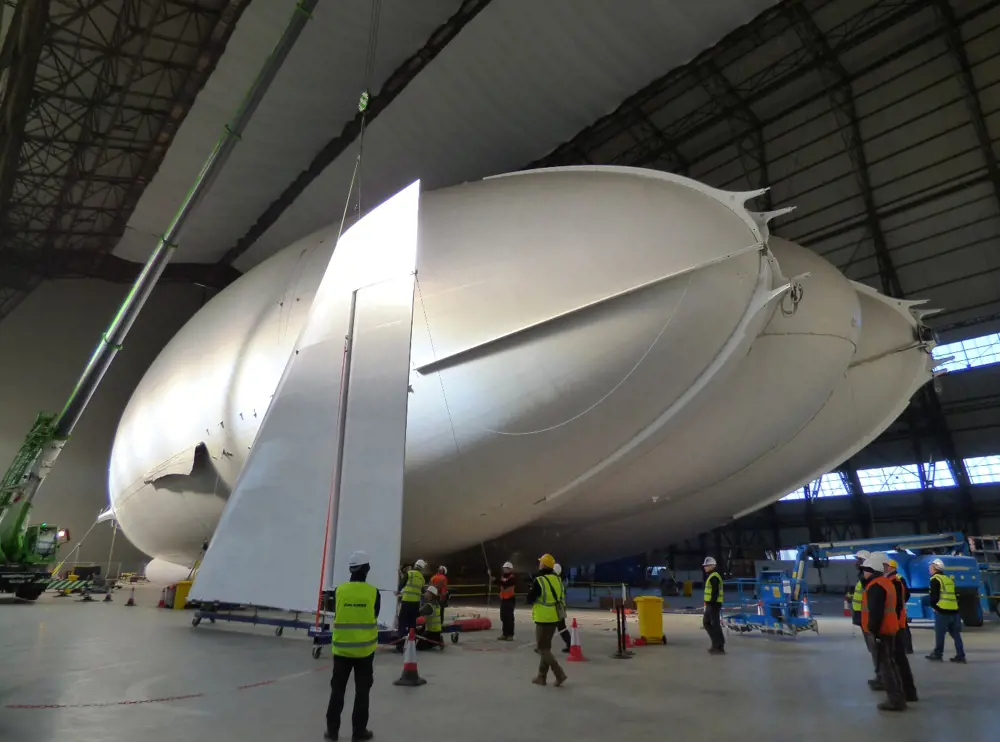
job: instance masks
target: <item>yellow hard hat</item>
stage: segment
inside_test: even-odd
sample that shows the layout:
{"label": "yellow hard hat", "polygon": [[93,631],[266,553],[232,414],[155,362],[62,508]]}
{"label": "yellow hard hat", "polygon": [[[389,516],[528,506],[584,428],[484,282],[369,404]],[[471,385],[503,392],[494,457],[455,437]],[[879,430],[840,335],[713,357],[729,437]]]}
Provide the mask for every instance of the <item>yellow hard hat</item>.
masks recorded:
{"label": "yellow hard hat", "polygon": [[539,558],[539,563],[545,567],[552,569],[555,565],[555,561],[554,557],[550,554],[545,554]]}
{"label": "yellow hard hat", "polygon": [[896,560],[889,559],[888,563],[893,569],[897,569],[898,568],[898,564]]}

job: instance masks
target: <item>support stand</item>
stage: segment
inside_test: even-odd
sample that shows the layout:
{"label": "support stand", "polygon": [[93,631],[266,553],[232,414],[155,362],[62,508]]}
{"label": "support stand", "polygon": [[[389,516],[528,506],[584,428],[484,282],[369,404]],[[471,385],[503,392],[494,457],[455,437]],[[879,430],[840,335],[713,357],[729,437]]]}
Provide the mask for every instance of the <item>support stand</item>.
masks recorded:
{"label": "support stand", "polygon": [[616,601],[615,611],[616,615],[616,624],[617,652],[611,656],[616,659],[630,659],[634,657],[634,653],[627,649],[625,643],[626,628],[625,605],[627,601],[627,587],[623,584],[620,602]]}

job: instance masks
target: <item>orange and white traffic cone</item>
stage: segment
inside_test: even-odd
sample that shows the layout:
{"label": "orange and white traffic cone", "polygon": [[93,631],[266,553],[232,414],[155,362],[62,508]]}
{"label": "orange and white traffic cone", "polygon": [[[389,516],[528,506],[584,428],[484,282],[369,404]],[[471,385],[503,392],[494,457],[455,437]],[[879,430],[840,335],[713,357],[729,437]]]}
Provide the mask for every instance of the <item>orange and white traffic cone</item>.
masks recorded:
{"label": "orange and white traffic cone", "polygon": [[112,596],[110,591],[109,591],[105,593],[105,597],[102,602],[106,603],[109,602],[113,602],[112,600]]}
{"label": "orange and white traffic cone", "polygon": [[570,629],[571,635],[571,641],[570,650],[567,659],[568,662],[577,662],[588,661],[582,652],[582,647],[580,643],[580,638],[579,631],[576,619],[574,618]]}
{"label": "orange and white traffic cone", "polygon": [[843,617],[851,617],[852,613],[851,596],[847,594],[845,594],[843,606]]}
{"label": "orange and white traffic cone", "polygon": [[161,597],[157,605],[158,608],[165,608],[165,588],[161,590]]}
{"label": "orange and white traffic cone", "polygon": [[633,643],[629,634],[626,629],[624,636],[624,648],[629,649],[633,647]]}
{"label": "orange and white traffic cone", "polygon": [[132,587],[130,591],[130,595],[125,605],[127,607],[135,607],[136,604],[134,598],[134,587]]}
{"label": "orange and white traffic cone", "polygon": [[402,672],[400,678],[392,683],[397,686],[419,686],[426,684],[426,680],[420,677],[418,673],[417,662],[415,629],[411,628],[407,637],[404,654],[404,660]]}
{"label": "orange and white traffic cone", "polygon": [[808,600],[804,595],[802,603],[803,613],[803,617],[807,618],[811,618],[811,612]]}

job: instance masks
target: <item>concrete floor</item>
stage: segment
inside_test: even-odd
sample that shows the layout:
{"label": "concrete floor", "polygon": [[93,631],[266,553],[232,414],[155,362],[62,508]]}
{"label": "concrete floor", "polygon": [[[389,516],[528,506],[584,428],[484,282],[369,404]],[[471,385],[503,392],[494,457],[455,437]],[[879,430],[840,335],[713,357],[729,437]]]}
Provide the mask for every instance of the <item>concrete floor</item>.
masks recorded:
{"label": "concrete floor", "polygon": [[[538,661],[529,644],[529,614],[519,611],[517,642],[495,643],[496,631],[463,636],[459,645],[419,655],[419,672],[429,682],[421,688],[394,687],[402,663],[396,654],[379,652],[372,701],[372,729],[380,740],[411,740],[415,734],[438,742],[564,740],[604,742],[629,737],[653,740],[679,736],[691,740],[767,740],[771,742],[891,738],[896,742],[941,741],[986,742],[998,739],[994,692],[1000,649],[1000,625],[965,632],[969,665],[933,664],[922,659],[932,639],[929,631],[915,631],[914,668],[922,701],[901,715],[876,711],[880,696],[865,686],[871,667],[862,642],[843,617],[821,618],[821,635],[806,634],[795,640],[731,635],[727,657],[709,656],[698,616],[666,615],[664,621],[670,646],[639,648],[633,660],[610,659],[615,645],[608,613],[577,612],[587,664],[566,664],[570,682],[562,689],[530,685]],[[152,609],[159,591],[139,591],[139,608],[127,609],[120,593],[111,605],[45,597],[37,605],[0,604],[0,740],[22,742],[78,739],[90,742],[123,742],[195,739],[292,742],[322,739],[330,659],[312,660],[308,642],[289,631],[279,640],[269,628],[221,624],[190,627],[191,613]],[[350,695],[343,728],[349,728]]]}

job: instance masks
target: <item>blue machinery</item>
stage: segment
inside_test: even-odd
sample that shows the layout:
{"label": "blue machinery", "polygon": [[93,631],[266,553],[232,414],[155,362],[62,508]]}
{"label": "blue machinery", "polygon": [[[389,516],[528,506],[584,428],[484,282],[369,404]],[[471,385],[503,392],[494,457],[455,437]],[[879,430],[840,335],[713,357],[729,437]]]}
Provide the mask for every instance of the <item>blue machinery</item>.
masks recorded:
{"label": "blue machinery", "polygon": [[990,562],[990,545],[997,540],[993,537],[967,539],[960,533],[942,533],[878,538],[838,542],[804,544],[797,548],[794,571],[764,570],[753,580],[742,579],[728,582],[726,586],[735,586],[739,601],[737,611],[726,616],[726,625],[729,630],[743,633],[757,630],[763,633],[790,636],[810,630],[818,633],[818,627],[808,608],[808,586],[806,575],[810,560],[819,568],[827,567],[831,557],[853,554],[860,550],[885,552],[898,563],[898,570],[912,590],[906,610],[911,620],[929,619],[934,616],[928,598],[931,560],[939,558],[944,562],[946,573],[954,579],[963,622],[968,626],[982,626],[984,615],[994,610],[1000,616],[1000,596],[996,585],[1000,578],[1000,563]]}

